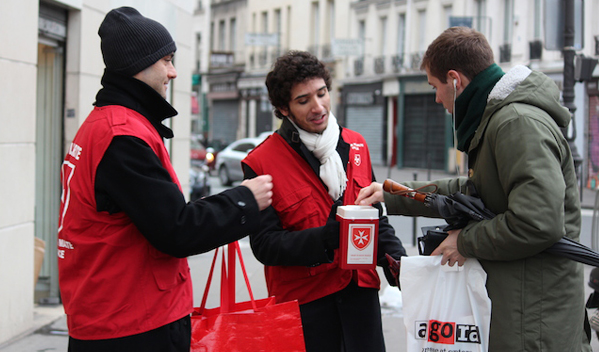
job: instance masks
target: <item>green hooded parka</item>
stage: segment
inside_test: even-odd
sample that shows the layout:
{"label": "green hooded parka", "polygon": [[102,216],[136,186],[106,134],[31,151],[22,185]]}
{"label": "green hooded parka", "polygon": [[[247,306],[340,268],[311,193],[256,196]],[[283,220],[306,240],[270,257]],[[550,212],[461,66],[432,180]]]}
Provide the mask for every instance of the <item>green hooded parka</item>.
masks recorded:
{"label": "green hooded parka", "polygon": [[[484,113],[468,149],[470,169],[469,178],[462,177],[424,182],[404,182],[407,186],[415,188],[432,182],[439,186],[438,193],[448,195],[459,191],[469,194],[465,181],[470,180],[486,206],[498,216],[491,220],[478,222],[472,221],[462,230],[458,238],[458,250],[465,257],[478,259],[488,275],[486,287],[492,303],[492,312],[489,351],[496,352],[537,351],[572,352],[591,351],[583,329],[585,302],[582,264],[542,252],[564,236],[578,241],[581,221],[579,196],[573,159],[567,142],[560,129],[568,125],[572,116],[559,102],[559,90],[553,81],[542,73],[534,72],[523,66],[516,66],[501,78],[489,95]],[[433,216],[430,209],[410,199],[385,193],[385,201],[389,214]]]}

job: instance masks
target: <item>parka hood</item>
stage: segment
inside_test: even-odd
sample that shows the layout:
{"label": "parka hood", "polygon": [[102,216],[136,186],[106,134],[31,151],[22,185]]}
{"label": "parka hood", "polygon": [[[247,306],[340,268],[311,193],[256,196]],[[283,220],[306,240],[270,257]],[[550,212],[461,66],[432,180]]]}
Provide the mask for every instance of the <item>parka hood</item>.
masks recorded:
{"label": "parka hood", "polygon": [[486,114],[489,113],[488,117],[504,106],[511,103],[518,102],[537,107],[545,111],[551,116],[558,126],[563,128],[567,126],[571,119],[571,113],[560,102],[560,92],[554,81],[545,75],[531,70],[527,66],[518,65],[513,68],[504,75],[498,82],[489,95]]}

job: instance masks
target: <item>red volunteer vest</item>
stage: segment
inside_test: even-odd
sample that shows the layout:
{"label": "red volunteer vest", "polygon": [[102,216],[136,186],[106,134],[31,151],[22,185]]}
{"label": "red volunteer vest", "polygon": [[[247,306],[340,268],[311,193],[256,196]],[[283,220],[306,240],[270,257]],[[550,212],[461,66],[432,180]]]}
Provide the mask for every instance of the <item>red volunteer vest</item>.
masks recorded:
{"label": "red volunteer vest", "polygon": [[148,120],[137,112],[120,106],[106,106],[94,109],[80,128],[65,158],[61,174],[63,190],[61,201],[58,235],[58,259],[60,291],[66,313],[69,333],[73,338],[89,340],[116,338],[146,332],[174,321],[191,313],[193,305],[192,288],[187,260],[173,257],[158,251],[145,239],[126,214],[119,213],[110,215],[106,212],[97,212],[94,186],[97,167],[114,136],[122,135],[135,136],[145,141],[157,155],[175,183],[180,186],[161,137]]}
{"label": "red volunteer vest", "polygon": [[[296,231],[325,225],[333,202],[321,180],[314,172],[308,163],[290,147],[288,143],[279,134],[274,133],[259,146],[249,153],[243,162],[259,175],[270,174],[273,178],[273,205],[284,228],[290,231]],[[334,262],[313,267],[297,266],[265,266],[265,275],[269,296],[275,296],[278,302],[298,300],[301,305],[342,290],[354,278],[360,287],[380,288],[380,281],[376,270],[344,270],[338,267],[339,256],[336,249]],[[344,198],[345,204],[353,204],[360,189],[369,185],[372,181],[372,169],[366,142],[360,134],[347,129],[342,129],[343,140],[350,144],[349,162],[347,170],[348,183]]]}

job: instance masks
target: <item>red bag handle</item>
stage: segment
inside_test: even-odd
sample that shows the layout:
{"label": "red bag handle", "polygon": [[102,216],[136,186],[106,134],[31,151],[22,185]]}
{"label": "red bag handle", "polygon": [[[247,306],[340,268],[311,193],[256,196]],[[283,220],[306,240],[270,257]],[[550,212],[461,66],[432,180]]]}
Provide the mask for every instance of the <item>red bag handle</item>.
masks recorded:
{"label": "red bag handle", "polygon": [[206,288],[205,288],[201,304],[199,309],[198,310],[199,315],[203,314],[204,309],[206,304],[207,298],[213,275],[214,268],[218,253],[220,248],[216,248],[212,262],[211,267],[207,281]]}
{"label": "red bag handle", "polygon": [[[253,310],[257,309],[255,301],[240,249],[239,243],[237,241],[227,245],[228,269],[225,260],[225,255],[223,250],[221,269],[221,313],[226,313],[231,311],[235,303],[235,278],[236,260],[235,262],[236,253],[239,258],[240,264],[252,305]],[[197,312],[201,315],[204,311],[212,279],[219,248],[215,250],[206,286],[200,307]]]}

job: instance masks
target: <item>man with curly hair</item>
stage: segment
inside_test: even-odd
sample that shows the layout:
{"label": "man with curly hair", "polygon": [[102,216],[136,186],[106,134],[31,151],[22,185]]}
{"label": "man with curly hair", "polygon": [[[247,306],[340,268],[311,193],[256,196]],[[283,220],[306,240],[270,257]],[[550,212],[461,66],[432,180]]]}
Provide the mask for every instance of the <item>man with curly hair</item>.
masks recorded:
{"label": "man with curly hair", "polygon": [[[339,204],[353,204],[360,189],[374,180],[367,144],[361,134],[339,126],[331,110],[330,97],[331,77],[323,63],[310,53],[293,50],[277,60],[272,71],[267,75],[266,84],[276,116],[282,120],[281,127],[248,155],[242,163],[246,179],[270,173],[273,177],[273,204],[261,212],[261,230],[250,236],[252,249],[257,259],[264,264],[268,292],[280,302],[295,300],[299,301],[307,351],[385,351],[378,292],[381,283],[376,270],[344,270],[339,267],[339,223],[334,219]],[[379,220],[378,255],[377,262],[383,269],[390,284],[395,285],[395,280],[388,267],[385,252],[398,259],[407,254],[386,217],[381,215]],[[382,206],[376,206],[382,215]]]}

